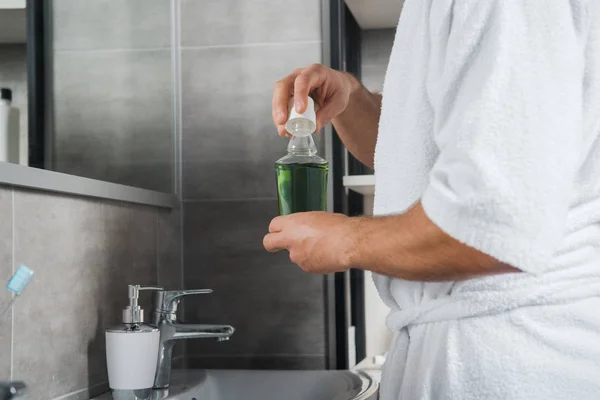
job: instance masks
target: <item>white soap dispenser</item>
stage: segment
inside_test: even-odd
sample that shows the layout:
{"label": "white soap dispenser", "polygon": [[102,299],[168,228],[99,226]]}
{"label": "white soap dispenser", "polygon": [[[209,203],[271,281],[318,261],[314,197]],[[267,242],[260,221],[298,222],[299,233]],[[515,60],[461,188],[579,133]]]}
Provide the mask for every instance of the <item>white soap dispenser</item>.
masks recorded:
{"label": "white soap dispenser", "polygon": [[108,377],[114,400],[137,399],[150,399],[155,377],[158,354],[160,333],[157,328],[144,323],[144,310],[138,305],[139,291],[146,290],[163,290],[162,288],[148,287],[141,287],[137,285],[128,285],[129,304],[123,311],[123,324],[107,329],[105,333]]}

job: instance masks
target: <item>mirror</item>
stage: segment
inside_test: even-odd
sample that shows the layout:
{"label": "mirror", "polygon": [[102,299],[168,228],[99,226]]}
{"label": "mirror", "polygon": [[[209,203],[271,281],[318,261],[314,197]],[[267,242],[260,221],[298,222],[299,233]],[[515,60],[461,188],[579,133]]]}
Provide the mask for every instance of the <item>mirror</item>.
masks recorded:
{"label": "mirror", "polygon": [[12,162],[26,165],[28,161],[27,156],[27,128],[28,120],[27,107],[28,103],[27,76],[26,17],[25,0],[20,1],[0,1],[0,86],[3,90],[0,99],[0,162]]}
{"label": "mirror", "polygon": [[[173,193],[175,178],[175,88],[173,77],[175,61],[172,44],[172,17],[171,2],[163,0],[90,0],[27,0],[0,0],[0,86],[13,89],[13,106],[20,110],[20,164],[160,192]],[[3,2],[22,2],[22,7],[16,11],[2,8]],[[11,21],[15,32],[9,33],[5,21]],[[18,40],[14,39],[16,30],[20,32]]]}

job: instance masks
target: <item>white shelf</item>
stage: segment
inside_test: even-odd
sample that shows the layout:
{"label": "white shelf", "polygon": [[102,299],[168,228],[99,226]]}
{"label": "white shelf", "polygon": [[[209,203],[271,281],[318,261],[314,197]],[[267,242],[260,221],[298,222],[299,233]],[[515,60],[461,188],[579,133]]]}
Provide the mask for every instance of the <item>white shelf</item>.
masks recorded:
{"label": "white shelf", "polygon": [[400,0],[346,0],[345,2],[361,28],[365,30],[372,29],[383,29],[396,28],[399,20],[404,1]]}
{"label": "white shelf", "polygon": [[25,9],[26,7],[26,0],[0,0],[0,10],[9,9]]}
{"label": "white shelf", "polygon": [[375,187],[375,175],[353,175],[349,176],[344,176],[343,181],[344,187],[366,196],[373,196]]}
{"label": "white shelf", "polygon": [[0,0],[0,44],[26,43],[26,19],[25,0]]}

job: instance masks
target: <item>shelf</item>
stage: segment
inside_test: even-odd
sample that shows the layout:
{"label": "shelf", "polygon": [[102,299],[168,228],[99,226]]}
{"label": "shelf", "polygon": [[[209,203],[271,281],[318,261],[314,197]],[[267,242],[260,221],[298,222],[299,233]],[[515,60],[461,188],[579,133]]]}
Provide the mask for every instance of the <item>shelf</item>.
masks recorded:
{"label": "shelf", "polygon": [[343,183],[344,187],[366,196],[373,196],[375,187],[375,175],[353,175],[349,176],[343,176]]}
{"label": "shelf", "polygon": [[26,0],[0,0],[0,10],[9,9],[25,9],[26,7]]}
{"label": "shelf", "polygon": [[26,43],[26,19],[25,0],[0,0],[0,44],[11,44],[18,43],[22,44]]}
{"label": "shelf", "polygon": [[381,29],[396,28],[398,23],[404,0],[346,0],[346,4],[357,21],[359,25],[363,30],[372,29]]}

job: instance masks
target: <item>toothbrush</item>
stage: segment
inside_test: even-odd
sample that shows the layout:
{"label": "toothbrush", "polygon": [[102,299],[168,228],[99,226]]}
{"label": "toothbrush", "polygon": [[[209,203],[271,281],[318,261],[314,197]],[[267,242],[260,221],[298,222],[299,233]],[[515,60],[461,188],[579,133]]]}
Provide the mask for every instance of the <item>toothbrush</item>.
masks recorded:
{"label": "toothbrush", "polygon": [[6,287],[8,290],[14,293],[14,295],[7,305],[0,311],[0,321],[1,323],[5,315],[15,302],[16,298],[20,295],[31,280],[34,274],[32,270],[21,264],[9,281]]}

